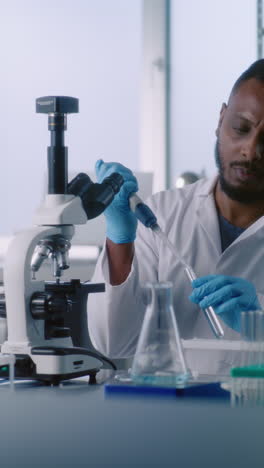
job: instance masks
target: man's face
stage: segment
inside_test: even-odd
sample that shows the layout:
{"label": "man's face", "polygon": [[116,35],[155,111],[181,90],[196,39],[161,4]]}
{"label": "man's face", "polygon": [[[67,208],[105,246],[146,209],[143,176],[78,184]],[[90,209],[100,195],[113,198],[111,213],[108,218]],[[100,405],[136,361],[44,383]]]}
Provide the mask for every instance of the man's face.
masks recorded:
{"label": "man's face", "polygon": [[216,133],[217,139],[215,151],[216,163],[219,170],[219,179],[222,190],[232,199],[244,203],[253,203],[260,200],[264,200],[264,84],[254,79],[250,79],[240,85],[240,86],[230,98],[228,105],[223,105],[220,115],[220,119]]}

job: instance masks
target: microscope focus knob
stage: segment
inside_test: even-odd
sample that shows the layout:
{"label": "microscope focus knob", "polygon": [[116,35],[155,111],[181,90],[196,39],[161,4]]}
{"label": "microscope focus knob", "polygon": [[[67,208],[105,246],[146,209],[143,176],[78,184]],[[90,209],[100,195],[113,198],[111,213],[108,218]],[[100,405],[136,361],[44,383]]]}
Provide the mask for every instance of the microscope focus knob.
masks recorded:
{"label": "microscope focus knob", "polygon": [[64,297],[55,296],[51,294],[43,293],[36,293],[32,296],[31,305],[31,313],[34,319],[38,320],[42,320],[51,319],[55,320],[64,316],[64,314],[70,311],[72,305],[71,301]]}

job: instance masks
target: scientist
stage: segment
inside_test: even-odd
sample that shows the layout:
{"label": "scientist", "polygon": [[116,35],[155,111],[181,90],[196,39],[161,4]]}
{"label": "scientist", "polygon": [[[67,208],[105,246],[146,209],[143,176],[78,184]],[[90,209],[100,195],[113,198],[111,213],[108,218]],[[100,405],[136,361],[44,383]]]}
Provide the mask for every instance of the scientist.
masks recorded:
{"label": "scientist", "polygon": [[[234,85],[227,103],[222,105],[216,134],[215,159],[219,175],[211,180],[202,179],[191,185],[158,193],[149,198],[147,203],[156,215],[160,226],[186,262],[192,266],[198,278],[191,286],[180,263],[161,240],[149,229],[137,224],[137,220],[129,208],[128,196],[138,190],[137,181],[131,171],[118,163],[106,163],[99,159],[96,164],[97,177],[99,182],[112,172],[120,172],[125,180],[123,187],[109,208],[105,211],[106,223],[106,242],[96,268],[93,280],[106,282],[106,290],[104,294],[91,295],[89,299],[89,329],[95,345],[98,349],[113,358],[129,357],[134,354],[145,310],[142,292],[142,287],[146,281],[171,281],[173,285],[173,302],[181,337],[185,339],[196,338],[213,338],[212,332],[201,309],[211,305],[220,318],[227,339],[240,339],[240,312],[264,308],[264,82],[264,58],[252,64],[238,79]],[[218,351],[217,355],[209,355],[199,363],[195,362],[195,352],[189,365],[202,372],[220,372],[235,364],[235,358],[231,352]]]}

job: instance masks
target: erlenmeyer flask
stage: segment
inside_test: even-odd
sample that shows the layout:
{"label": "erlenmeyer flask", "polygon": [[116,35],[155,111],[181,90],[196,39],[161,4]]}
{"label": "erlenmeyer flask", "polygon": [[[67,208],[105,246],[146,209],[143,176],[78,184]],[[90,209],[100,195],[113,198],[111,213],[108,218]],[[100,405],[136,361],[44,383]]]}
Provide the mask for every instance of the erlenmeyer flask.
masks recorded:
{"label": "erlenmeyer flask", "polygon": [[131,376],[134,381],[141,384],[159,385],[179,387],[184,385],[190,377],[190,373],[187,368],[181,342],[175,315],[172,304],[172,284],[167,282],[162,283],[147,283],[145,289],[146,294],[147,306],[139,339],[131,370]]}

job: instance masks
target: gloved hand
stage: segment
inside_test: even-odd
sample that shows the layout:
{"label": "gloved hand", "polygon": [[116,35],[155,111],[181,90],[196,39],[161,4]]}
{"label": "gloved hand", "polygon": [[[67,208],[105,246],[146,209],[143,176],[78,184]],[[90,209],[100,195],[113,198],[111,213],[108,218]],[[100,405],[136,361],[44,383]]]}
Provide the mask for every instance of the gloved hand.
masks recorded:
{"label": "gloved hand", "polygon": [[118,244],[133,242],[136,236],[137,220],[134,214],[130,209],[129,204],[129,195],[133,192],[138,192],[138,184],[136,179],[131,170],[118,163],[106,163],[101,159],[96,162],[95,168],[97,180],[100,184],[104,178],[115,172],[121,174],[124,179],[124,183],[112,202],[104,212],[106,219],[106,234],[109,239]]}
{"label": "gloved hand", "polygon": [[217,314],[221,317],[226,324],[238,332],[241,330],[240,317],[240,312],[245,311],[256,310],[261,308],[259,303],[254,285],[250,282],[244,279],[230,276],[220,275],[209,275],[198,278],[191,283],[194,289],[189,298],[193,302],[199,305],[202,309],[212,306]]}

